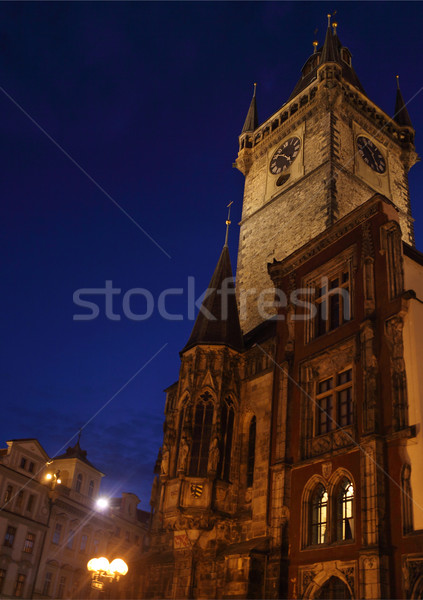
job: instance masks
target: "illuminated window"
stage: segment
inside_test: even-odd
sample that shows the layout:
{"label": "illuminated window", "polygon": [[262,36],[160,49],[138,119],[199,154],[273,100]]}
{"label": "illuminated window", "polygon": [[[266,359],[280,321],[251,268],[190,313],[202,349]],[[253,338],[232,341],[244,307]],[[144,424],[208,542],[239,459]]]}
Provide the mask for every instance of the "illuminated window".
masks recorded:
{"label": "illuminated window", "polygon": [[24,547],[23,550],[25,553],[32,554],[33,552],[35,541],[35,534],[28,532],[24,543]]}
{"label": "illuminated window", "polygon": [[251,487],[253,485],[254,477],[255,453],[256,433],[256,417],[254,416],[251,420],[249,428],[248,454],[247,461],[247,487]]}
{"label": "illuminated window", "polygon": [[234,409],[232,400],[227,397],[223,403],[221,414],[221,443],[218,469],[217,471],[221,479],[228,481],[230,476],[230,471],[231,455],[234,420]]}
{"label": "illuminated window", "polygon": [[14,593],[14,597],[22,597],[23,593],[26,576],[23,574],[19,574],[18,573],[17,578],[15,585]]}
{"label": "illuminated window", "polygon": [[78,474],[76,482],[76,492],[80,493],[81,491],[82,480],[83,480],[82,474]]}
{"label": "illuminated window", "polygon": [[353,539],[354,535],[353,505],[354,499],[354,491],[353,484],[346,478],[344,478],[339,486],[336,498],[336,540],[348,540]]}
{"label": "illuminated window", "polygon": [[211,395],[207,392],[200,397],[195,406],[193,427],[192,444],[189,469],[189,475],[196,477],[203,477],[207,476],[207,470],[213,413],[213,405]]}
{"label": "illuminated window", "polygon": [[316,425],[315,429],[316,435],[325,434],[334,429],[348,426],[353,423],[353,407],[352,384],[352,369],[348,369],[334,376],[321,381],[317,383],[316,398]]}
{"label": "illuminated window", "polygon": [[311,544],[323,544],[327,542],[327,521],[328,499],[328,494],[322,484],[319,484],[313,494],[311,502]]}

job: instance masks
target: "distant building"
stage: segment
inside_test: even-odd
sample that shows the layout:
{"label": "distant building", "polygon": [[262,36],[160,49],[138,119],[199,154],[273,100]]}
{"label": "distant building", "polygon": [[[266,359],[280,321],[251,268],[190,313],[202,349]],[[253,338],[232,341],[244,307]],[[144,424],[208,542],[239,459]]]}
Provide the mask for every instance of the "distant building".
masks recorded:
{"label": "distant building", "polygon": [[305,62],[299,81],[283,106],[259,125],[255,92],[240,137],[236,165],[246,178],[240,234],[235,301],[228,247],[225,243],[189,341],[182,350],[179,380],[167,390],[165,430],[151,502],[154,509],[150,549],[142,558],[140,570],[144,598],[367,598],[423,598],[423,368],[423,255],[415,249],[407,173],[417,160],[414,144],[414,130],[398,86],[394,118],[390,117],[366,95],[354,70],[350,51],[339,41],[335,24],[328,26],[325,41]]}
{"label": "distant building", "polygon": [[116,597],[125,597],[128,590],[134,590],[134,576],[133,557],[141,551],[150,514],[138,509],[139,500],[135,494],[124,493],[121,498],[111,498],[110,507],[100,511],[95,503],[99,495],[102,473],[88,461],[86,452],[82,450],[78,442],[63,454],[51,460],[36,439],[8,441],[8,448],[0,451],[0,496],[2,500],[0,514],[0,592],[2,598],[14,597],[31,598],[88,598],[92,596],[90,575],[87,570],[87,561],[94,557],[123,558],[129,566],[127,580],[122,579],[113,591]]}

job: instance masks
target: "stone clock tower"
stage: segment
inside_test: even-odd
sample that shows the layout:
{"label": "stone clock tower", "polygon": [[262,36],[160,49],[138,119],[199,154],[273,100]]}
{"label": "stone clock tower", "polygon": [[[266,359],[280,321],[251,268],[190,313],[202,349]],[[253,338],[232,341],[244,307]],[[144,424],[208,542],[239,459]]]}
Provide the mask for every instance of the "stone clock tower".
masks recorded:
{"label": "stone clock tower", "polygon": [[[338,39],[335,24],[329,24],[324,43],[305,63],[300,80],[281,109],[259,126],[255,92],[239,140],[238,168],[246,176],[235,291],[227,238],[190,337],[181,351],[179,379],[167,389],[163,443],[157,462],[151,500],[152,514],[150,536],[139,564],[140,582],[144,598],[371,599],[392,598],[423,599],[423,370],[419,367],[423,353],[423,254],[415,250],[407,174],[417,159],[414,147],[414,131],[399,88],[393,119],[368,98],[352,66],[351,54]],[[297,290],[306,295],[307,303],[297,303]]]}
{"label": "stone clock tower", "polygon": [[395,114],[393,120],[368,98],[353,68],[351,53],[338,39],[335,22],[327,31],[324,45],[313,53],[303,66],[301,77],[286,103],[262,124],[258,124],[255,93],[239,141],[239,153],[235,165],[246,176],[238,256],[237,281],[241,323],[244,332],[248,332],[265,319],[269,309],[260,311],[257,305],[259,292],[272,286],[263,265],[276,259],[283,259],[367,200],[374,193],[382,194],[392,202],[398,211],[404,242],[414,244],[413,221],[411,217],[407,173],[416,160],[412,126],[399,89]]}

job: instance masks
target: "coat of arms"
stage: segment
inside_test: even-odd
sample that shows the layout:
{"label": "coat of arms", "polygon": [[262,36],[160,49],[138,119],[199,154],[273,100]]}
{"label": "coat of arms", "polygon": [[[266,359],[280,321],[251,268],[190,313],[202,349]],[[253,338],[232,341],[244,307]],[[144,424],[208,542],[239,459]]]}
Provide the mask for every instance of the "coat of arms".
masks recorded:
{"label": "coat of arms", "polygon": [[202,495],[203,491],[203,484],[191,483],[190,489],[192,497],[198,498]]}

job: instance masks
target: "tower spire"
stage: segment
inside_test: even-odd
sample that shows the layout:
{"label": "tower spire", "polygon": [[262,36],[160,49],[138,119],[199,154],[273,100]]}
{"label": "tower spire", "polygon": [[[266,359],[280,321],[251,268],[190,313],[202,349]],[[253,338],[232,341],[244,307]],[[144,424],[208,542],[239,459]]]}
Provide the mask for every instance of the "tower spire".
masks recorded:
{"label": "tower spire", "polygon": [[399,75],[396,75],[397,89],[395,106],[394,119],[396,123],[402,127],[406,127],[413,128],[413,126],[401,92],[399,82]]}
{"label": "tower spire", "polygon": [[[331,24],[330,20],[333,15],[328,14],[328,25],[325,39],[321,54],[321,64],[328,62],[339,62],[339,55],[335,36],[331,28]],[[336,26],[334,31],[336,35]]]}
{"label": "tower spire", "polygon": [[254,82],[254,88],[253,95],[247,115],[244,124],[243,128],[241,133],[251,132],[255,130],[258,126],[258,116],[256,100],[256,87],[258,85]]}

